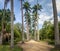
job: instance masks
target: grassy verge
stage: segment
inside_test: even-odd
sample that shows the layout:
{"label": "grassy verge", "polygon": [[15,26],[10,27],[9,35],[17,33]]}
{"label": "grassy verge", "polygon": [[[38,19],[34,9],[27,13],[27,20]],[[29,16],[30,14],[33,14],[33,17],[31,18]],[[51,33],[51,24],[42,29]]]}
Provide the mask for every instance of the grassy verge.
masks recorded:
{"label": "grassy verge", "polygon": [[17,46],[16,46],[12,49],[9,47],[11,46],[5,45],[1,46],[0,47],[0,51],[22,51],[22,48],[21,48]]}

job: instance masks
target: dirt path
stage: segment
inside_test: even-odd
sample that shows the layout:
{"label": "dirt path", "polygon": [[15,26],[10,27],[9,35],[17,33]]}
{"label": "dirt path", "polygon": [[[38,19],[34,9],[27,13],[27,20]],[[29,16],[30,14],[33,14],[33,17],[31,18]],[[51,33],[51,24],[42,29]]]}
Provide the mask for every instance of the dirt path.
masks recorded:
{"label": "dirt path", "polygon": [[52,48],[53,48],[55,47],[47,44],[48,43],[41,42],[37,42],[33,40],[28,41],[30,42],[24,42],[26,43],[21,45],[21,46],[23,49],[23,51],[48,51]]}

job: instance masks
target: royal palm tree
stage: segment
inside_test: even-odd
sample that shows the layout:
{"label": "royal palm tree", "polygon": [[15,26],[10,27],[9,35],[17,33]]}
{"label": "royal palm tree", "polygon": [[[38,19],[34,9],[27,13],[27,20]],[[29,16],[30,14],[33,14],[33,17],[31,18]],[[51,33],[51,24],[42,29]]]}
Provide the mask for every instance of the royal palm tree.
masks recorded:
{"label": "royal palm tree", "polygon": [[33,13],[33,21],[34,33],[34,38],[36,41],[36,28],[37,24],[36,26],[36,20],[37,14],[35,13]]}
{"label": "royal palm tree", "polygon": [[20,0],[21,2],[21,10],[22,22],[22,43],[24,43],[24,25],[23,14],[23,1],[25,0]]}
{"label": "royal palm tree", "polygon": [[14,7],[13,3],[14,5],[14,0],[10,0],[11,8],[11,48],[14,47],[14,28],[13,23],[14,25],[13,21],[14,13]]}
{"label": "royal palm tree", "polygon": [[[13,33],[14,29],[13,29],[13,20],[14,20],[14,6],[13,5],[14,0],[5,0],[5,2],[4,2],[4,13],[5,13],[5,8],[7,6],[7,4],[10,1],[10,4],[11,4],[11,48],[14,47],[14,32]],[[5,16],[5,14],[2,15]],[[2,25],[3,25],[3,22],[2,22]],[[3,26],[2,26],[2,29],[3,29]],[[3,19],[2,20],[3,21]],[[3,35],[3,34],[2,35]]]}
{"label": "royal palm tree", "polygon": [[36,41],[38,39],[39,41],[39,34],[37,39],[36,40],[37,29],[37,25],[39,17],[38,19],[38,10],[41,11],[42,7],[41,5],[37,4],[38,5],[34,5],[32,9],[33,9],[33,14],[35,19],[34,20],[34,26],[35,24],[34,28],[35,26],[35,30],[34,37]]}
{"label": "royal palm tree", "polygon": [[38,24],[38,0],[37,1],[37,41],[39,41],[39,35]]}
{"label": "royal palm tree", "polygon": [[23,5],[23,9],[25,10],[25,18],[27,26],[27,40],[29,40],[29,22],[30,14],[29,13],[31,8],[29,3],[27,2],[26,1]]}
{"label": "royal palm tree", "polygon": [[58,22],[57,11],[56,4],[56,0],[52,0],[53,9],[54,19],[54,28],[55,40],[55,45],[59,45],[60,44],[59,39],[59,33]]}
{"label": "royal palm tree", "polygon": [[30,13],[26,13],[28,14],[25,14],[25,16],[27,27],[27,40],[31,39],[30,38],[31,28],[31,20]]}

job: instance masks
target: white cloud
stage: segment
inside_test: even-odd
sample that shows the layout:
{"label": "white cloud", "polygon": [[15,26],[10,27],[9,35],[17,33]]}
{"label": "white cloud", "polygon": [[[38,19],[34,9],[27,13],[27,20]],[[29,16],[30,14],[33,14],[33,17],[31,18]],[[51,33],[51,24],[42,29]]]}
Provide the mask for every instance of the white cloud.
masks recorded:
{"label": "white cloud", "polygon": [[[45,13],[41,13],[39,17],[40,19],[39,18],[38,22],[40,26],[41,29],[42,27],[42,26],[44,22],[44,21],[51,21],[52,25],[54,22],[54,21],[53,17],[54,19],[53,15],[50,16]],[[58,16],[58,21],[60,21],[60,16]],[[50,20],[50,19],[51,19],[52,20]]]}
{"label": "white cloud", "polygon": [[[38,21],[40,26],[41,25],[42,26],[44,22],[45,21],[49,21],[49,19],[53,25],[53,23],[54,19],[52,18],[54,18],[52,14],[51,16],[46,14],[47,13],[41,13],[39,17],[40,19]],[[60,16],[58,16],[58,21],[60,21]],[[52,20],[50,20],[50,19],[51,19]]]}
{"label": "white cloud", "polygon": [[44,21],[49,21],[52,17],[52,15],[50,16],[45,13],[41,13],[39,17],[40,19],[39,20],[39,24],[42,25],[43,25]]}
{"label": "white cloud", "polygon": [[60,12],[60,0],[56,0],[57,8],[58,12]]}

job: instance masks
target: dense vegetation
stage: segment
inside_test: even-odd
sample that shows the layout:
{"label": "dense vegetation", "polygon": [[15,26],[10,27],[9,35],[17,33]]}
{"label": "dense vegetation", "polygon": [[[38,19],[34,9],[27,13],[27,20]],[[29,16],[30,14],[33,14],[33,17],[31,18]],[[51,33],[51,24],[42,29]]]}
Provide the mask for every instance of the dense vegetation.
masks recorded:
{"label": "dense vegetation", "polygon": [[[37,40],[37,41],[42,40],[47,41],[50,45],[50,43],[53,44],[55,43],[55,45],[60,45],[60,41],[59,43],[60,39],[60,33],[59,35],[60,31],[60,22],[58,22],[57,12],[55,0],[52,0],[53,9],[54,19],[54,24],[53,24],[49,21],[45,21],[42,27],[42,30],[41,28],[39,32],[38,28],[38,24],[39,16],[39,11],[41,11],[42,7],[38,2],[38,0],[37,0],[37,4],[35,4],[32,8],[30,3],[25,1],[24,3],[23,0],[19,0],[21,1],[21,10],[22,24],[20,23],[16,23],[14,24],[15,19],[14,10],[14,5],[13,7],[14,3],[13,4],[14,0],[9,1],[11,0],[4,0],[4,8],[2,9],[0,9],[0,43],[1,45],[5,44],[3,45],[10,44],[11,44],[11,47],[15,47],[14,46],[18,41],[22,41],[24,43],[25,40],[27,40],[27,41],[31,39],[32,36],[32,39]],[[6,9],[7,7],[8,2],[10,2],[11,6],[10,9]],[[5,51],[8,51],[9,47],[7,46],[8,49]],[[25,17],[25,21],[24,19]],[[25,26],[24,24],[25,22]],[[4,45],[3,47],[5,47]]]}
{"label": "dense vegetation", "polygon": [[[11,38],[11,32],[10,34],[11,30],[10,25],[11,24],[10,20],[11,22],[10,17],[10,11],[11,10],[7,9],[5,14],[6,16],[4,20],[4,29],[3,40],[3,44],[7,43],[10,44]],[[14,39],[15,43],[16,43],[16,42],[21,40],[22,36],[21,38],[22,35],[21,34],[22,29],[21,31],[21,24],[20,23],[16,23],[15,25],[14,23],[14,37],[15,41]],[[1,35],[1,31],[2,29],[1,30],[2,25],[1,25],[3,14],[3,10],[0,10],[0,33]],[[15,21],[15,16],[14,19]]]}
{"label": "dense vegetation", "polygon": [[[54,44],[55,41],[53,40],[55,40],[54,35],[54,24],[53,24],[49,21],[45,21],[43,25],[41,30],[40,31],[40,39],[43,40],[47,41],[49,43]],[[60,22],[58,23],[59,27],[59,33],[60,31]]]}

